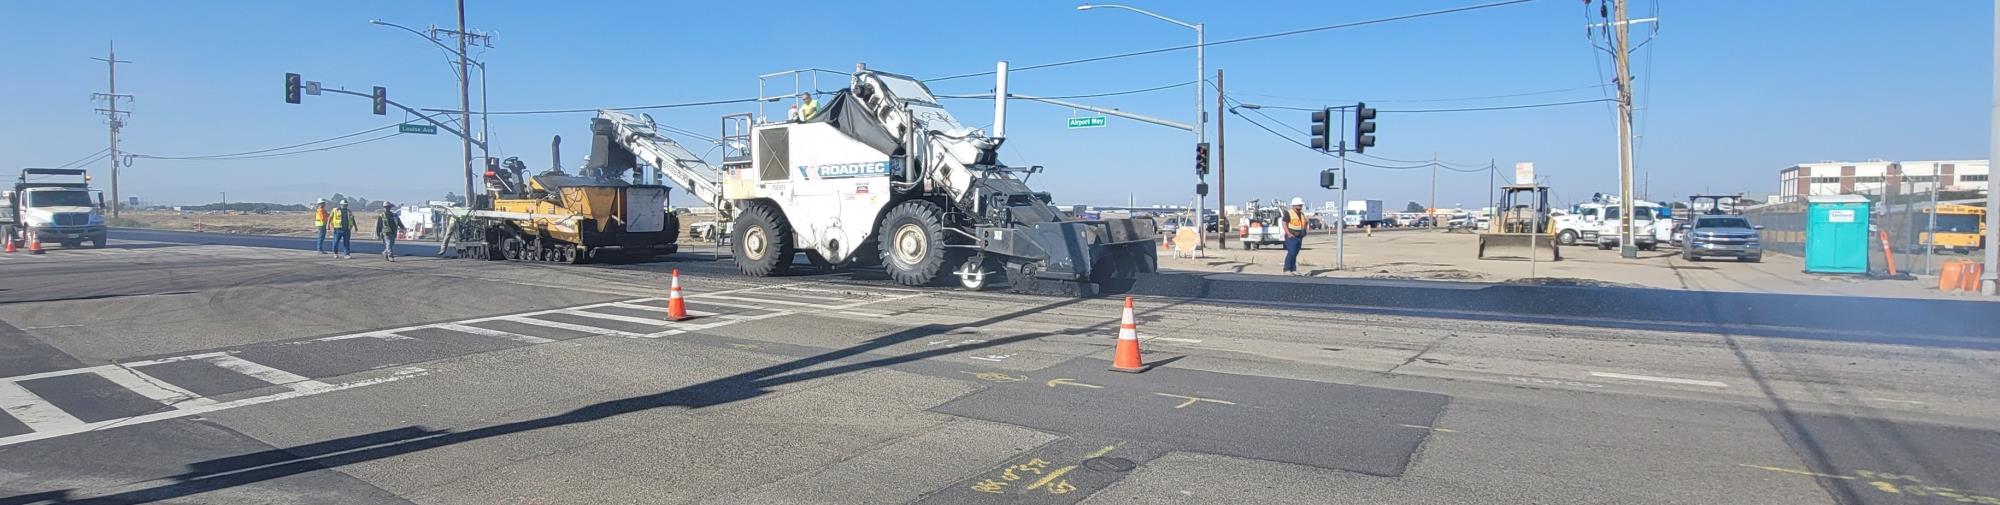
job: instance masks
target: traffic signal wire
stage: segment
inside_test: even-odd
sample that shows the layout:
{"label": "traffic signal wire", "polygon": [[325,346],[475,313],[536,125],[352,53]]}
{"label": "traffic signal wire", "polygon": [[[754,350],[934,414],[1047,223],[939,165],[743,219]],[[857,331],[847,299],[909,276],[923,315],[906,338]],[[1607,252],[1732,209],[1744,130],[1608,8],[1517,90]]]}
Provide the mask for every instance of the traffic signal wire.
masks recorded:
{"label": "traffic signal wire", "polygon": [[[135,158],[170,160],[198,160],[221,159],[235,159],[239,157],[251,156],[340,140],[397,127],[401,124],[396,123],[337,136],[284,146],[233,153],[206,155],[174,156],[162,156],[135,154]],[[315,152],[313,151],[299,151],[303,152]]]}
{"label": "traffic signal wire", "polygon": [[[1056,67],[1191,49],[1207,46],[1217,46],[1338,29],[1356,27],[1447,14],[1505,6],[1530,2],[1535,0],[1507,0],[1491,3],[1472,5],[1330,25],[1227,39],[1199,44],[1191,44],[1094,57],[1010,68],[1010,72],[1014,72]],[[964,78],[994,75],[997,71],[986,71],[924,79],[926,83]]]}
{"label": "traffic signal wire", "polygon": [[[1186,86],[1194,84],[1195,80],[1140,89],[1122,91],[1067,95],[1053,96],[1037,96],[1037,98],[1048,99],[1070,99],[1093,98],[1137,94],[1163,90]],[[949,99],[993,99],[993,94],[989,92],[984,94],[962,95],[937,95],[938,98]]]}
{"label": "traffic signal wire", "polygon": [[[1316,149],[1300,141],[1269,127],[1261,122],[1240,113],[1240,107],[1232,107],[1228,111],[1264,131],[1299,146],[1329,157],[1337,157],[1336,154]],[[1400,166],[1381,165],[1350,158],[1346,162],[1369,167],[1393,170],[1410,170],[1428,168],[1432,166],[1428,161],[1414,163],[1423,163],[1418,165]],[[1436,166],[1446,170],[1462,173],[1474,173],[1488,171],[1494,169],[1492,164],[1474,167],[1462,168],[1450,166],[1441,162]],[[1283,123],[1255,109],[1251,109],[1252,112],[1262,116],[1274,122]],[[1240,106],[1241,102],[1225,97],[1225,99],[1236,103]]]}

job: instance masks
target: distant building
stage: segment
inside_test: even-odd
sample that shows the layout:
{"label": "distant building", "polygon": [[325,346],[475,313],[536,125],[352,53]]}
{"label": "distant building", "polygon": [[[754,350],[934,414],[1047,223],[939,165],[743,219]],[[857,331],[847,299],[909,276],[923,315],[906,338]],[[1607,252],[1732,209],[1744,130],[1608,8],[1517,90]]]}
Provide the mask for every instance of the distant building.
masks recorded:
{"label": "distant building", "polygon": [[1990,165],[1988,160],[1885,161],[1872,160],[1860,162],[1832,162],[1802,163],[1779,170],[1779,191],[1773,202],[1796,201],[1805,196],[1854,194],[1879,194],[1887,187],[1896,187],[1898,192],[1928,192],[1935,188],[1945,191],[1978,191],[1987,189]]}

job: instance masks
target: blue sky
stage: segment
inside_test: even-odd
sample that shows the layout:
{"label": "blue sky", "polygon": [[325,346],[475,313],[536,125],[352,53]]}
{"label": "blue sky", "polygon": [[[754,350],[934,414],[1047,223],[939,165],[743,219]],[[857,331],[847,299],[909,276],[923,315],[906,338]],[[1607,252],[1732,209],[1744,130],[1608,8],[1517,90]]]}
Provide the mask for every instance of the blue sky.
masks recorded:
{"label": "blue sky", "polygon": [[[1991,2],[1830,1],[1662,2],[1659,36],[1633,59],[1641,104],[1639,165],[1656,200],[1702,191],[1775,191],[1777,170],[1792,163],[1828,159],[1985,158],[1992,76]],[[415,27],[452,24],[454,4],[446,1],[244,2],[4,2],[0,12],[0,167],[49,166],[75,160],[105,147],[106,131],[88,96],[105,85],[104,50],[115,37],[121,59],[120,92],[137,95],[122,146],[132,152],[164,156],[213,154],[276,147],[399,122],[402,116],[374,117],[364,99],[326,94],[292,106],[281,101],[283,72],[356,90],[385,85],[396,100],[424,108],[456,106],[456,87],[444,54],[415,35],[366,23],[374,17]],[[851,69],[855,63],[925,78],[988,70],[1003,58],[1017,66],[1192,43],[1191,31],[1127,11],[1074,11],[1075,2],[706,2],[474,1],[468,7],[469,26],[497,32],[496,47],[475,56],[488,63],[492,110],[644,105],[755,96],[758,74],[808,67]],[[1533,161],[1564,200],[1616,189],[1615,125],[1605,104],[1466,113],[1398,113],[1393,110],[1514,105],[1603,98],[1609,70],[1584,38],[1585,10],[1576,0],[1542,0],[1521,5],[1213,47],[1207,67],[1225,69],[1228,92],[1244,102],[1300,107],[1368,101],[1382,110],[1377,156],[1468,163]],[[163,203],[203,203],[217,199],[294,201],[333,191],[402,200],[432,198],[462,185],[459,145],[453,137],[407,135],[337,150],[256,161],[138,161],[123,172],[124,193]],[[1064,202],[1186,203],[1193,192],[1191,133],[1114,118],[1106,129],[1066,130],[1066,108],[1014,102],[1004,160],[1049,167],[1033,184]],[[1478,3],[1474,0],[1134,2],[1135,6],[1206,25],[1210,41]],[[1271,197],[1329,199],[1315,175],[1334,161],[1227,117],[1229,201]],[[1145,88],[1193,80],[1190,50],[1015,73],[1010,86],[1019,94],[1063,95]],[[574,166],[587,148],[587,114],[493,116],[494,153],[546,167],[549,135],[566,137],[565,166]],[[1395,206],[1429,199],[1430,171],[1354,168],[1350,198],[1380,198]],[[1181,88],[1085,101],[1179,121],[1192,119],[1193,90]],[[1488,186],[1485,175],[1439,172],[1437,203],[1482,206]],[[721,115],[753,109],[741,104],[651,112],[661,122],[713,135]],[[961,99],[947,104],[967,124],[991,123],[991,102]],[[939,94],[985,92],[990,77],[932,83]],[[1303,130],[1305,112],[1265,109],[1274,118]],[[1652,16],[1654,2],[1634,2],[1634,17]],[[1569,91],[1509,97],[1457,100],[1560,89]]]}

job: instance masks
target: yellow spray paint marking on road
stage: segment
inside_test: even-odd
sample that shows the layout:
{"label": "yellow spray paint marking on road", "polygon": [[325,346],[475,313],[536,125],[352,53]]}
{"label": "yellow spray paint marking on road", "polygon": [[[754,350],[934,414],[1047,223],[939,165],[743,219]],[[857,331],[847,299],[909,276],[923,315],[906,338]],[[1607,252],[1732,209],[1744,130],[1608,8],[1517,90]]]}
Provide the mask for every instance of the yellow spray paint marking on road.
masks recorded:
{"label": "yellow spray paint marking on road", "polygon": [[1015,382],[1025,380],[1027,376],[1015,376],[1004,373],[996,372],[982,372],[960,371],[963,373],[974,375],[977,379],[995,382]]}
{"label": "yellow spray paint marking on road", "polygon": [[1061,385],[1065,385],[1096,389],[1100,389],[1104,386],[1100,386],[1076,382],[1072,379],[1062,378],[1056,378],[1046,382],[1047,386],[1052,388]]}
{"label": "yellow spray paint marking on road", "polygon": [[[1018,484],[1030,474],[1040,476],[1018,491],[1022,493],[1037,490],[1056,495],[1064,494],[1077,490],[1076,486],[1067,481],[1064,476],[1081,465],[1069,465],[1050,470],[1050,462],[1039,458],[1031,458],[1024,462],[1007,466],[996,475],[984,479],[969,486],[972,491],[993,494],[1004,494],[1011,485]],[[1110,445],[1096,450],[1086,455],[1083,459],[1097,458],[1113,452],[1118,446]]]}
{"label": "yellow spray paint marking on road", "polygon": [[1070,465],[1056,469],[1028,486],[1024,491],[1037,489],[1050,484],[1053,480],[1055,484],[1048,487],[1046,491],[1052,494],[1065,494],[1076,489],[1073,485],[1069,484],[1066,480],[1056,481],[1070,471],[1075,469],[1078,465]]}
{"label": "yellow spray paint marking on road", "polygon": [[1117,447],[1115,444],[1110,446],[1106,446],[1086,455],[1085,459],[1095,458],[1104,456],[1114,451]]}
{"label": "yellow spray paint marking on road", "polygon": [[1854,477],[1848,477],[1848,475],[1826,475],[1826,473],[1816,473],[1816,471],[1802,471],[1802,469],[1780,469],[1780,467],[1760,467],[1760,465],[1738,465],[1738,467],[1746,467],[1746,469],[1762,469],[1762,471],[1778,471],[1778,473],[1792,473],[1792,475],[1806,475],[1806,477],[1828,477],[1828,479],[1847,479],[1851,482]]}
{"label": "yellow spray paint marking on road", "polygon": [[1993,495],[1923,484],[1922,480],[1913,475],[1863,470],[1856,470],[1854,476],[1825,474],[1803,470],[1755,465],[1739,464],[1738,466],[1798,475],[1847,480],[1864,480],[1871,489],[1885,494],[1933,498],[1937,502],[1970,503],[1986,505],[2000,505],[2000,498]]}
{"label": "yellow spray paint marking on road", "polygon": [[1184,399],[1185,401],[1173,407],[1179,409],[1184,408],[1199,402],[1211,402],[1229,405],[1235,405],[1235,403],[1228,401],[1195,397],[1190,396],[1176,395],[1156,392],[1155,395]]}
{"label": "yellow spray paint marking on road", "polygon": [[753,344],[731,343],[731,347],[741,350],[748,350],[757,349],[760,347]]}
{"label": "yellow spray paint marking on road", "polygon": [[1438,427],[1417,425],[1405,424],[1401,424],[1400,426],[1408,428],[1421,429],[1443,433],[1455,433],[1458,431]]}

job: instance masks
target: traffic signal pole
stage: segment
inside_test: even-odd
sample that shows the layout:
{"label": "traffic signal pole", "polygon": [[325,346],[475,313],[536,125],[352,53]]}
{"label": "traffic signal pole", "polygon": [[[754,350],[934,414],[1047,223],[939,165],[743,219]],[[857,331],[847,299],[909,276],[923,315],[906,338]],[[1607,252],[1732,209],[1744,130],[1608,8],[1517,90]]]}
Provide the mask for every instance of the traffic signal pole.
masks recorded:
{"label": "traffic signal pole", "polygon": [[[2000,187],[1989,177],[1985,207],[1986,211],[1985,219],[1987,231],[1984,240],[1984,262],[1981,292],[1988,296],[2000,294]],[[2000,86],[1995,86],[1993,91],[1992,112],[1989,134],[1989,168],[1993,160],[2000,160]],[[2000,32],[1995,32],[1994,76],[2000,79]],[[2000,9],[1995,9],[1995,22],[2000,24]]]}
{"label": "traffic signal pole", "polygon": [[[1226,114],[1218,114],[1216,121],[1217,134],[1215,143],[1214,160],[1217,179],[1217,208],[1218,220],[1217,233],[1219,249],[1227,249],[1228,225],[1225,173],[1226,164],[1224,126]],[[1225,110],[1223,86],[1223,70],[1219,68],[1216,73],[1216,82],[1219,112]],[[1198,225],[1205,231],[1206,227],[1201,217],[1197,216]]]}
{"label": "traffic signal pole", "polygon": [[[460,123],[470,130],[469,79],[468,58],[466,57],[467,45],[465,14],[465,0],[457,0],[457,28],[459,33],[457,53],[461,103]],[[461,134],[465,181],[466,209],[476,209],[477,195],[474,191],[475,177],[472,150],[472,139],[468,136]]]}

